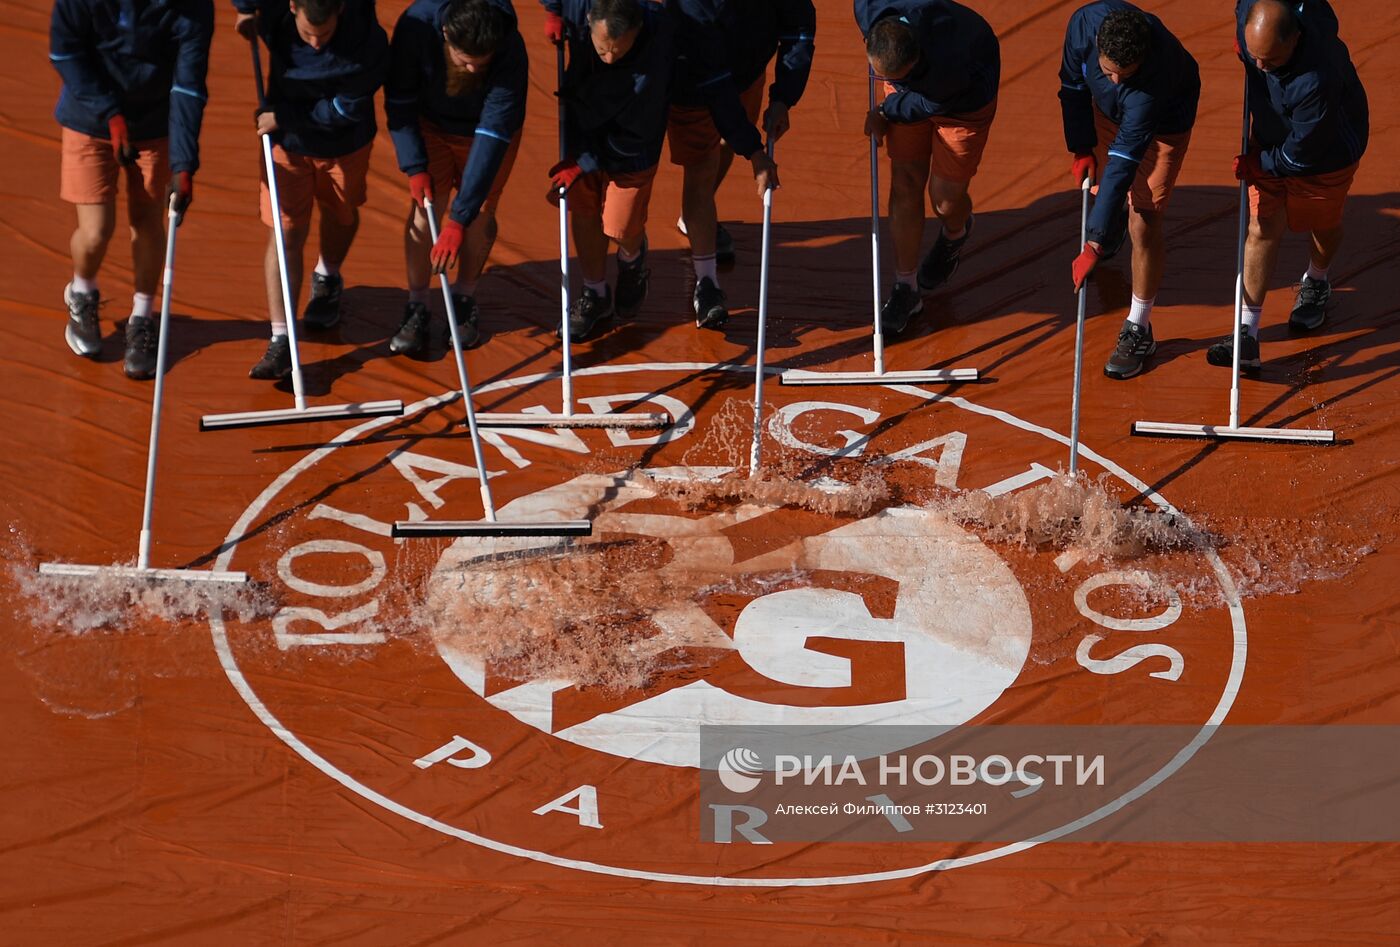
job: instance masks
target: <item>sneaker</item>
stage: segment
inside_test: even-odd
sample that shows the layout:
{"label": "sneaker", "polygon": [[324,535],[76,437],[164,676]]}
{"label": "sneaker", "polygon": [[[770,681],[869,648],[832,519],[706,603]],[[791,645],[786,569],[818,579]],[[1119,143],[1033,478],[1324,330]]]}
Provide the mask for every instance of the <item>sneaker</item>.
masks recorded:
{"label": "sneaker", "polygon": [[632,318],[637,314],[646,298],[649,282],[649,271],[646,266],[648,244],[644,237],[638,258],[630,263],[624,263],[619,260],[616,287],[616,313],[624,318]]}
{"label": "sneaker", "polygon": [[715,248],[716,262],[721,265],[731,265],[735,262],[736,256],[734,240],[731,234],[723,224],[717,224],[716,231]]}
{"label": "sneaker", "polygon": [[1143,371],[1146,360],[1155,353],[1156,345],[1151,326],[1141,326],[1126,320],[1118,337],[1116,348],[1104,366],[1104,374],[1112,379],[1123,380],[1131,378]]}
{"label": "sneaker", "polygon": [[396,354],[414,354],[419,352],[426,346],[430,314],[427,306],[421,302],[409,301],[405,307],[399,329],[390,341],[390,350]]}
{"label": "sneaker", "polygon": [[1330,298],[1330,283],[1326,280],[1314,280],[1305,275],[1299,288],[1289,320],[1289,326],[1292,331],[1306,332],[1315,330],[1323,325],[1327,318],[1326,308]]}
{"label": "sneaker", "polygon": [[729,315],[726,304],[727,300],[724,291],[707,275],[697,283],[694,291],[693,304],[697,328],[719,329],[728,321]]}
{"label": "sneaker", "polygon": [[950,240],[941,231],[934,245],[921,263],[918,270],[918,287],[925,291],[931,291],[944,284],[954,273],[960,261],[960,250],[972,234],[974,218],[970,215],[967,221],[964,236],[955,240]]}
{"label": "sneaker", "polygon": [[1110,228],[1105,240],[1101,246],[1099,260],[1101,262],[1105,262],[1113,258],[1120,251],[1126,240],[1128,231],[1128,210],[1126,201],[1110,222]]}
{"label": "sneaker", "polygon": [[482,337],[478,324],[479,311],[473,296],[453,292],[452,297],[460,343],[463,349],[470,349],[481,343]]}
{"label": "sneaker", "polygon": [[611,290],[601,297],[588,287],[584,287],[582,291],[573,301],[570,307],[569,318],[570,337],[572,342],[582,341],[588,337],[600,323],[612,317],[615,312],[613,294]]}
{"label": "sneaker", "polygon": [[100,293],[96,290],[86,293],[74,292],[70,284],[64,289],[64,300],[68,310],[68,320],[65,330],[65,338],[71,350],[79,356],[94,358],[101,352],[101,333],[98,312]]}
{"label": "sneaker", "polygon": [[272,337],[264,354],[248,373],[250,378],[262,380],[277,380],[291,375],[291,363],[290,344],[287,335],[277,335]]}
{"label": "sneaker", "polygon": [[923,311],[923,300],[919,292],[907,284],[900,282],[896,282],[890,296],[881,309],[881,327],[883,335],[891,337],[897,336],[905,331],[912,317]]}
{"label": "sneaker", "polygon": [[130,318],[127,323],[125,333],[125,343],[124,372],[127,377],[136,380],[148,380],[155,376],[157,368],[158,324],[153,316],[143,318]]}
{"label": "sneaker", "polygon": [[303,323],[307,328],[315,330],[327,330],[337,325],[341,318],[340,303],[343,280],[339,275],[324,275],[313,272],[311,284],[311,298],[307,303],[303,313]]}
{"label": "sneaker", "polygon": [[[1261,369],[1260,348],[1257,338],[1249,334],[1248,328],[1240,327],[1240,363],[1241,373],[1252,377],[1258,375]],[[1207,360],[1209,364],[1227,367],[1231,367],[1233,363],[1233,347],[1231,338],[1227,337],[1210,346],[1207,352]]]}

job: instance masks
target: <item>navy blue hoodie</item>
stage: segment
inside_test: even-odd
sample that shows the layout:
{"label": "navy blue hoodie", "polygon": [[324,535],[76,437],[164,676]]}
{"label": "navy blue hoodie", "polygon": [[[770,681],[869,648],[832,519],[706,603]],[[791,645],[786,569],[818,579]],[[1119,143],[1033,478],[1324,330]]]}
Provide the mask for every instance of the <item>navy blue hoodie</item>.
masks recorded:
{"label": "navy blue hoodie", "polygon": [[1116,85],[1101,71],[1096,36],[1106,16],[1116,10],[1137,10],[1133,5],[1122,0],[1100,0],[1082,7],[1072,15],[1067,28],[1060,71],[1060,97],[1066,145],[1072,153],[1092,153],[1097,143],[1093,112],[1095,107],[1118,126],[1117,136],[1108,146],[1108,164],[1101,170],[1097,196],[1087,229],[1089,239],[1101,244],[1106,241],[1115,211],[1122,207],[1145,152],[1156,136],[1186,133],[1194,126],[1200,91],[1199,69],[1195,60],[1155,16],[1144,13],[1150,27],[1150,46],[1146,57],[1135,74]]}
{"label": "navy blue hoodie", "polygon": [[913,28],[920,50],[920,60],[910,75],[893,84],[897,89],[878,106],[887,120],[908,124],[939,116],[965,115],[987,107],[997,96],[1000,73],[1000,45],[990,25],[976,12],[951,0],[854,0],[854,12],[862,36],[868,36],[876,22],[892,15],[901,18]]}
{"label": "navy blue hoodie", "polygon": [[788,46],[774,86],[781,91],[787,104],[794,105],[806,86],[815,34],[815,10],[807,0],[676,0],[682,23],[682,39],[676,65],[677,71],[671,102],[684,107],[707,106],[721,136],[739,156],[750,157],[763,147],[762,134],[748,119],[739,94],[765,73],[767,64],[782,43]]}
{"label": "navy blue hoodie", "polygon": [[567,118],[565,152],[588,171],[601,169],[613,173],[643,172],[659,163],[666,129],[671,80],[675,62],[677,21],[673,8],[650,2],[641,3],[645,22],[629,54],[610,66],[602,62],[592,45],[587,19],[593,0],[540,0],[544,8],[563,17],[570,54],[563,95]]}
{"label": "navy blue hoodie", "polygon": [[[1369,112],[1366,94],[1344,43],[1338,36],[1338,20],[1326,0],[1291,2],[1302,32],[1292,59],[1280,69],[1265,73],[1243,52],[1252,123],[1252,137],[1257,144],[1262,170],[1272,176],[1312,176],[1340,170],[1360,160],[1369,138]],[[1255,0],[1237,0],[1237,39],[1241,50],[1245,51],[1244,24]]]}
{"label": "navy blue hoodie", "polygon": [[288,0],[234,0],[234,6],[242,13],[258,12],[258,29],[269,50],[270,60],[266,104],[274,111],[279,129],[272,138],[289,153],[330,159],[347,155],[371,143],[377,131],[374,96],[383,82],[389,61],[388,37],[377,21],[374,0],[346,0],[331,42],[318,52],[300,38]]}
{"label": "navy blue hoodie", "polygon": [[391,43],[391,65],[385,85],[385,110],[400,169],[408,176],[428,170],[428,158],[419,123],[424,119],[450,134],[474,139],[450,215],[465,227],[471,224],[479,213],[512,142],[524,124],[528,86],[528,58],[511,0],[488,0],[509,17],[512,28],[495,53],[482,81],[463,95],[451,96],[447,93],[443,21],[450,0],[416,0],[399,18]]}
{"label": "navy blue hoodie", "polygon": [[93,137],[109,139],[108,121],[119,113],[125,118],[132,141],[169,138],[171,171],[194,171],[199,167],[198,138],[207,97],[206,77],[214,17],[211,0],[56,0],[52,13],[50,35],[50,60],[64,82],[54,115],[62,126]]}

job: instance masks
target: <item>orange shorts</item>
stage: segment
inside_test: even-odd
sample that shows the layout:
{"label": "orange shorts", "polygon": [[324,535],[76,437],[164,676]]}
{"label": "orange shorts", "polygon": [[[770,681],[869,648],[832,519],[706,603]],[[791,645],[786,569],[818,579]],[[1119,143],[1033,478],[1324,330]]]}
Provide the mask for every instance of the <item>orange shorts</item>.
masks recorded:
{"label": "orange shorts", "polygon": [[604,233],[613,240],[624,241],[634,238],[644,232],[649,202],[657,166],[642,171],[612,175],[601,171],[583,175],[570,190],[568,197],[571,211],[584,216],[602,216]]}
{"label": "orange shorts", "polygon": [[[1166,208],[1188,149],[1191,131],[1183,133],[1157,136],[1148,146],[1129,191],[1129,206],[1141,210],[1162,211]],[[1108,148],[1118,135],[1118,126],[1096,107],[1093,109],[1097,142],[1095,156],[1101,176],[1109,160]]]}
{"label": "orange shorts", "polygon": [[[65,201],[76,204],[103,204],[116,200],[120,167],[110,142],[63,127],[61,133],[60,198]],[[129,203],[164,202],[170,176],[167,138],[132,143],[137,150],[137,164],[126,175],[126,188]]]}
{"label": "orange shorts", "polygon": [[[446,207],[447,197],[459,188],[474,138],[450,134],[427,122],[422,122],[420,126],[428,158],[428,169],[432,182],[433,196],[439,207]],[[481,209],[481,217],[494,215],[519,150],[520,137],[516,136],[509,147]]]}
{"label": "orange shorts", "polygon": [[1299,177],[1264,177],[1249,187],[1251,211],[1255,218],[1274,216],[1281,209],[1285,211],[1289,229],[1296,232],[1307,232],[1333,229],[1341,225],[1345,201],[1359,164],[1355,163],[1345,168],[1325,174]]}
{"label": "orange shorts", "polygon": [[[305,229],[309,224],[313,206],[319,206],[323,217],[344,225],[350,225],[355,219],[355,210],[367,200],[367,175],[373,142],[354,152],[337,158],[319,158],[289,153],[274,144],[273,151],[283,228]],[[264,163],[260,179],[260,216],[265,225],[272,226],[271,204]]]}
{"label": "orange shorts", "polygon": [[[708,107],[672,107],[669,112],[667,134],[672,163],[683,166],[695,164],[721,148],[722,140]],[[757,126],[763,102],[766,75],[760,77],[740,94],[740,99],[749,121]]]}
{"label": "orange shorts", "polygon": [[[955,116],[937,116],[915,123],[889,123],[885,140],[887,152],[892,162],[928,163],[932,176],[951,183],[969,183],[976,174],[987,140],[997,104],[995,100],[976,112]],[[897,90],[887,82],[883,88],[887,96]]]}

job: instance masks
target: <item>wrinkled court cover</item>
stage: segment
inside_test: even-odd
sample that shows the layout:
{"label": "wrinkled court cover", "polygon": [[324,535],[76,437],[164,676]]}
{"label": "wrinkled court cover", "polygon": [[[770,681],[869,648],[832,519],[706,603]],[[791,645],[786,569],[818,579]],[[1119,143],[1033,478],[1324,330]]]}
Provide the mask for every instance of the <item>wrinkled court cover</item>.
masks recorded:
{"label": "wrinkled court cover", "polygon": [[[981,0],[1004,50],[998,117],[973,191],[979,223],[957,274],[886,354],[888,369],[978,367],[978,383],[765,389],[763,477],[747,482],[762,210],[740,161],[718,197],[740,257],[725,279],[734,316],[721,333],[694,329],[677,171],[664,155],[650,212],[652,294],[639,316],[574,349],[578,411],[642,408],[672,415],[668,431],[499,429],[485,438],[486,463],[502,518],[590,518],[594,535],[561,547],[536,539],[395,540],[393,520],[481,517],[476,477],[440,313],[423,357],[389,354],[403,299],[406,190],[381,119],[360,231],[346,265],[345,320],[302,346],[312,404],[402,398],[405,416],[200,433],[202,414],[290,407],[291,393],[245,377],[267,338],[248,51],[219,2],[196,201],[180,231],[152,561],[158,566],[246,570],[254,583],[234,593],[37,578],[39,562],[130,563],[140,522],[151,387],[122,377],[120,321],[133,274],[122,223],[104,268],[103,354],[75,359],[61,337],[73,212],[58,195],[57,75],[46,64],[49,6],[22,0],[4,6],[0,332],[5,540],[0,708],[0,942],[19,944],[821,943],[1385,943],[1400,929],[1395,841],[1078,841],[1065,837],[948,841],[834,835],[797,842],[710,841],[701,800],[700,724],[811,725],[1375,725],[1400,723],[1400,260],[1400,37],[1390,3],[1336,0],[1344,37],[1370,94],[1372,137],[1349,200],[1330,322],[1314,335],[1291,336],[1285,327],[1306,238],[1286,240],[1264,314],[1262,375],[1241,382],[1242,424],[1335,430],[1333,446],[1131,437],[1134,420],[1225,423],[1230,373],[1204,361],[1232,317],[1241,69],[1231,49],[1231,2],[1148,2],[1201,63],[1200,116],[1167,221],[1168,268],[1154,320],[1160,350],[1143,376],[1119,383],[1100,373],[1130,301],[1128,254],[1100,266],[1088,292],[1080,482],[1056,478],[1067,462],[1076,314],[1069,276],[1080,225],[1055,100],[1067,3]],[[871,366],[866,63],[848,3],[821,1],[814,73],[778,155],[766,361],[774,369],[867,371]],[[480,411],[558,410],[558,230],[545,171],[556,159],[553,63],[534,2],[517,0],[533,71],[524,143],[499,210],[500,235],[479,292],[486,343],[468,354]],[[390,28],[404,4],[382,0],[379,17]],[[1151,814],[1152,792],[1124,811]]]}

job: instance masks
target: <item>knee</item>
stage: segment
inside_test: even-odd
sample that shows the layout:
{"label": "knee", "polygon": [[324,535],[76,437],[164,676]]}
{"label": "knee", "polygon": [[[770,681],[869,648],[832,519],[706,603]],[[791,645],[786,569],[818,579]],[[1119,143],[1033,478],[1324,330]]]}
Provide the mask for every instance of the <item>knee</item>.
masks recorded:
{"label": "knee", "polygon": [[1281,233],[1284,219],[1281,214],[1268,217],[1254,217],[1249,221],[1248,234],[1250,240],[1270,242],[1277,239]]}
{"label": "knee", "polygon": [[683,167],[683,195],[687,200],[701,199],[712,200],[717,181],[721,154],[717,151],[706,155],[703,159]]}
{"label": "knee", "polygon": [[1134,210],[1129,216],[1129,232],[1135,242],[1153,238],[1162,233],[1162,216],[1159,212]]}
{"label": "knee", "polygon": [[106,215],[99,219],[88,219],[80,218],[76,228],[76,233],[80,241],[90,246],[105,246],[111,239],[114,234],[116,225],[115,215]]}

